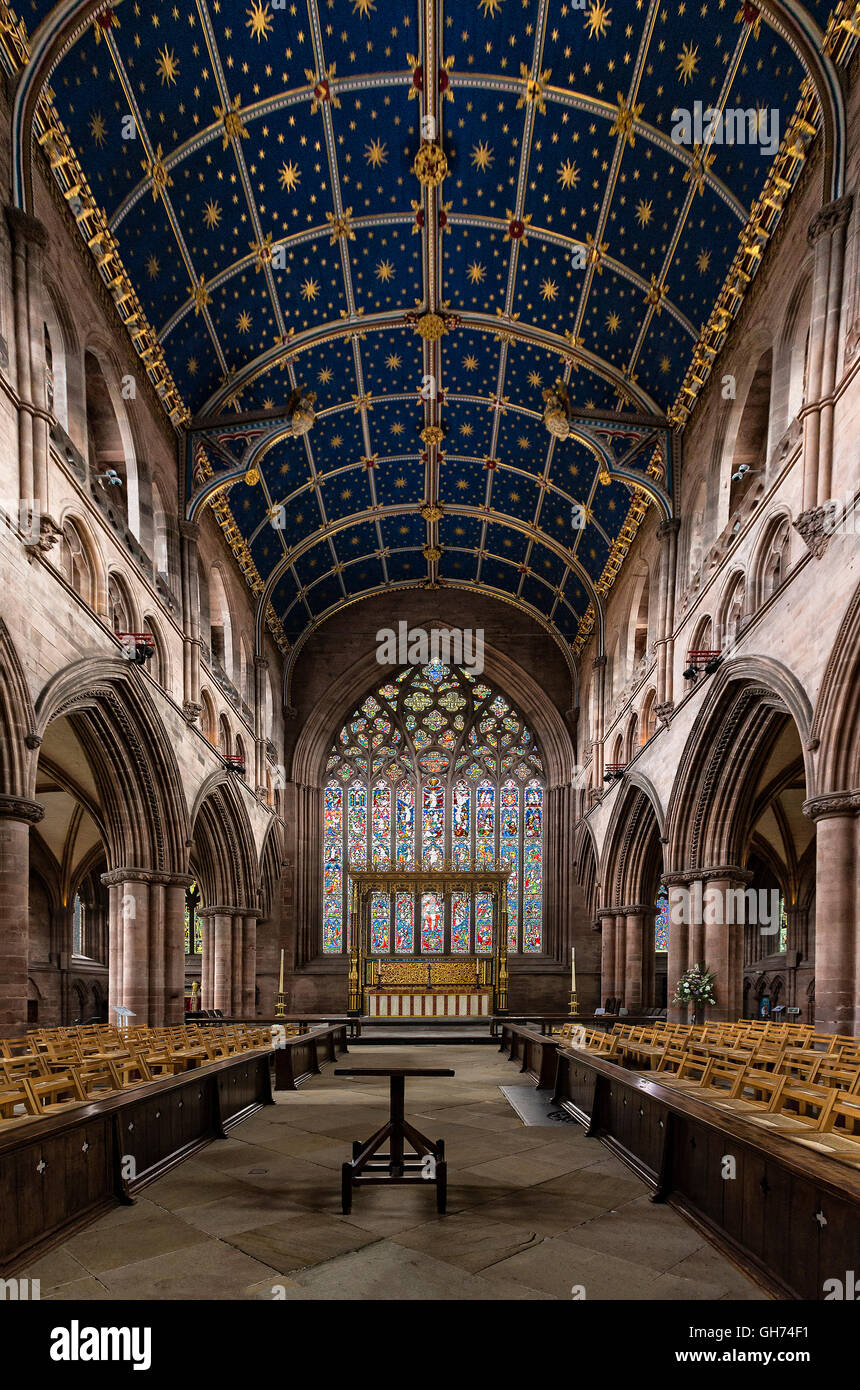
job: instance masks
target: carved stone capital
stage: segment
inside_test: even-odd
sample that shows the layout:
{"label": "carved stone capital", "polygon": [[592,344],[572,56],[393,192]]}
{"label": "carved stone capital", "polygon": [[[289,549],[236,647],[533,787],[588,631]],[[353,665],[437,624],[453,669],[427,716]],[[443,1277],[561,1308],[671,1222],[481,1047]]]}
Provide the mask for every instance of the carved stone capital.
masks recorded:
{"label": "carved stone capital", "polygon": [[656,906],[653,904],[629,904],[618,907],[617,914],[626,916],[637,915],[643,915],[656,913]]}
{"label": "carved stone capital", "polygon": [[815,796],[804,801],[802,808],[804,814],[814,820],[821,818],[831,818],[839,816],[855,816],[860,810],[860,789],[848,791],[843,791]]}
{"label": "carved stone capital", "polygon": [[620,909],[612,908],[604,908],[597,911],[596,916],[598,927],[602,924],[602,920],[606,918],[614,919]]}
{"label": "carved stone capital", "polygon": [[712,880],[729,880],[741,883],[751,883],[755,875],[750,871],[734,865],[722,865],[705,868],[692,868],[675,872],[664,873],[661,877],[661,882],[667,886],[689,886],[692,882],[699,881],[706,883]]}
{"label": "carved stone capital", "polygon": [[681,519],[676,517],[665,519],[658,524],[657,531],[658,539],[662,541],[678,533],[681,523]]}
{"label": "carved stone capital", "polygon": [[826,504],[819,507],[811,508],[799,514],[793,524],[809,550],[819,559],[824,555],[835,529],[835,506]]}
{"label": "carved stone capital", "polygon": [[671,718],[675,707],[673,699],[654,705],[655,713],[660,720],[668,726],[671,722]]}
{"label": "carved stone capital", "polygon": [[258,785],[255,789],[255,793],[258,799],[266,802],[268,790],[265,786]]}
{"label": "carved stone capital", "polygon": [[179,532],[181,537],[186,540],[195,542],[198,541],[200,534],[200,525],[192,520],[180,519],[179,524]]}
{"label": "carved stone capital", "polygon": [[594,658],[592,663],[593,669],[598,670],[606,666],[606,656],[604,654]]}
{"label": "carved stone capital", "polygon": [[247,908],[242,906],[228,905],[224,906],[213,906],[198,909],[197,914],[200,917],[213,918],[217,916],[247,916],[252,914],[256,910]]}
{"label": "carved stone capital", "polygon": [[202,704],[191,701],[184,701],[182,706],[184,716],[189,723],[195,723],[201,716],[203,709]]}
{"label": "carved stone capital", "polygon": [[269,662],[267,658],[258,655],[254,657],[254,665],[256,669],[263,671],[269,670]]}
{"label": "carved stone capital", "polygon": [[43,741],[42,737],[34,732],[29,732],[24,737],[25,746],[29,749],[34,750],[39,748]]}
{"label": "carved stone capital", "polygon": [[46,555],[59,540],[62,534],[60,529],[54,521],[48,515],[42,515],[39,520],[38,530],[36,535],[25,535],[22,539],[28,559]]}
{"label": "carved stone capital", "polygon": [[137,883],[151,885],[175,885],[187,887],[195,880],[190,874],[176,874],[162,871],[136,867],[121,867],[104,873],[100,877],[100,881],[107,886]]}
{"label": "carved stone capital", "polygon": [[15,247],[24,247],[31,244],[43,249],[48,243],[48,233],[43,223],[37,218],[16,207],[9,205],[5,209],[6,219]]}
{"label": "carved stone capital", "polygon": [[831,234],[836,228],[846,226],[850,216],[852,201],[852,195],[847,195],[823,206],[812,220],[809,226],[807,236],[810,245],[814,245],[822,236]]}
{"label": "carved stone capital", "polygon": [[10,795],[0,795],[0,819],[11,819],[34,825],[43,819],[45,812],[44,806],[36,802]]}

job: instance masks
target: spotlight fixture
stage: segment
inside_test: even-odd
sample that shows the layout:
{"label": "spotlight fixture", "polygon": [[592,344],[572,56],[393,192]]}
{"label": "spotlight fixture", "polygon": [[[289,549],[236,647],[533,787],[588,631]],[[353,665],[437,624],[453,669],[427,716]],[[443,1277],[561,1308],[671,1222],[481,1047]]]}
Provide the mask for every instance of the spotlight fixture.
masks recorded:
{"label": "spotlight fixture", "polygon": [[119,632],[115,634],[121,641],[124,659],[143,667],[155,654],[154,639],[151,632],[134,633]]}
{"label": "spotlight fixture", "polygon": [[688,666],[683,672],[684,679],[696,681],[700,672],[710,676],[718,669],[723,659],[722,653],[718,650],[693,649],[688,651]]}
{"label": "spotlight fixture", "polygon": [[243,777],[245,776],[246,767],[244,754],[229,754],[224,756],[224,760],[229,767],[239,775]]}
{"label": "spotlight fixture", "polygon": [[96,480],[104,482],[111,486],[122,486],[122,479],[115,469],[111,468],[103,473],[99,473],[95,475]]}
{"label": "spotlight fixture", "polygon": [[622,763],[611,763],[606,765],[606,769],[604,775],[604,783],[610,784],[621,779],[626,765]]}
{"label": "spotlight fixture", "polygon": [[747,464],[743,463],[738,466],[738,470],[731,475],[731,481],[736,482],[742,481],[747,476],[764,471],[758,469],[754,470]]}

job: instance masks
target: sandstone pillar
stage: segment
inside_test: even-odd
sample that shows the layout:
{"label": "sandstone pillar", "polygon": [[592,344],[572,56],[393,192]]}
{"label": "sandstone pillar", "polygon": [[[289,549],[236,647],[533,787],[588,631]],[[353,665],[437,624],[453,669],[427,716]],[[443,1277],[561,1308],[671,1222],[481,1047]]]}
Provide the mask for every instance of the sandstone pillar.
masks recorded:
{"label": "sandstone pillar", "polygon": [[245,914],[242,951],[242,983],[241,1012],[243,1017],[252,1018],[256,1016],[256,955],[257,919],[260,914],[257,911]]}
{"label": "sandstone pillar", "polygon": [[616,910],[615,921],[615,941],[613,981],[611,993],[625,1005],[624,990],[626,968],[626,916],[622,910]]}
{"label": "sandstone pillar", "polygon": [[642,904],[626,905],[623,910],[625,923],[625,968],[623,986],[624,1003],[630,1013],[640,1013],[646,1002],[646,952],[649,944],[646,939],[646,924],[649,920],[649,910],[653,918],[653,910]]}
{"label": "sandstone pillar", "polygon": [[195,522],[181,520],[179,524],[180,537],[183,629],[183,712],[191,724],[198,719],[202,710],[200,698],[200,660],[201,642],[199,626],[198,543],[200,528]]}
{"label": "sandstone pillar", "polygon": [[604,910],[597,913],[601,926],[601,994],[600,1003],[601,1007],[605,1005],[607,999],[613,995],[615,979],[615,910]]}
{"label": "sandstone pillar", "polygon": [[860,943],[858,937],[860,850],[860,794],[860,789],[815,797],[804,803],[803,811],[815,821],[816,833],[815,1025],[822,1031],[852,1034],[860,1030],[860,1006],[857,999],[860,982]]}
{"label": "sandstone pillar", "polygon": [[23,798],[0,794],[0,1036],[7,1037],[24,1034],[27,1019],[29,934],[29,828],[44,817],[44,806]]}
{"label": "sandstone pillar", "polygon": [[115,1008],[119,1006],[132,1010],[134,1026],[160,1026],[181,1021],[183,1011],[184,975],[184,892],[191,880],[188,875],[177,875],[124,866],[102,875],[102,881],[109,888],[109,1022],[116,1023]]}
{"label": "sandstone pillar", "polygon": [[665,712],[673,703],[673,660],[674,604],[677,558],[677,538],[681,519],[672,518],[659,523],[657,534],[661,544],[661,557],[658,601],[656,646],[657,662],[656,689],[656,708]]}
{"label": "sandstone pillar", "polygon": [[675,1022],[684,1022],[688,1020],[688,1011],[681,1006],[673,1005],[672,1000],[679,978],[688,967],[689,939],[689,882],[685,874],[665,874],[662,880],[668,890],[668,940],[667,973],[668,977],[667,1020]]}
{"label": "sandstone pillar", "polygon": [[254,659],[254,719],[255,741],[255,765],[254,784],[257,796],[262,800],[266,800],[266,739],[268,731],[264,727],[265,697],[265,689],[269,664],[265,658],[257,655]]}
{"label": "sandstone pillar", "polygon": [[593,762],[593,783],[596,793],[600,794],[603,790],[604,758],[603,740],[604,734],[605,675],[606,663],[606,655],[600,655],[593,660],[594,721],[592,758]]}
{"label": "sandstone pillar", "polygon": [[831,496],[832,469],[834,393],[839,345],[846,229],[850,214],[852,200],[850,195],[828,204],[819,210],[809,227],[808,239],[813,249],[812,301],[807,368],[806,399],[802,413],[804,432],[803,457],[803,512],[821,505]]}

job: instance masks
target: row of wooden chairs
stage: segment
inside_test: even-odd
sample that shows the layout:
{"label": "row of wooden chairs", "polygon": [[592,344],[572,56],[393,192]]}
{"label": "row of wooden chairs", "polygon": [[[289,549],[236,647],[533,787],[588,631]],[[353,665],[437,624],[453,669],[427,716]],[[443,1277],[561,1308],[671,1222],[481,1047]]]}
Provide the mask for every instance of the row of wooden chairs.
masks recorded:
{"label": "row of wooden chairs", "polygon": [[850,1036],[819,1034],[809,1025],[782,1025],[740,1020],[735,1024],[669,1025],[636,1028],[623,1025],[614,1029],[619,1060],[650,1066],[663,1084],[675,1087],[729,1113],[733,1113],[856,1167],[860,1167],[860,1041]]}
{"label": "row of wooden chairs", "polygon": [[273,1047],[271,1028],[242,1024],[214,1024],[160,1028],[114,1029],[104,1026],[73,1029],[31,1030],[26,1039],[0,1039],[0,1129],[107,1096],[234,1054]]}

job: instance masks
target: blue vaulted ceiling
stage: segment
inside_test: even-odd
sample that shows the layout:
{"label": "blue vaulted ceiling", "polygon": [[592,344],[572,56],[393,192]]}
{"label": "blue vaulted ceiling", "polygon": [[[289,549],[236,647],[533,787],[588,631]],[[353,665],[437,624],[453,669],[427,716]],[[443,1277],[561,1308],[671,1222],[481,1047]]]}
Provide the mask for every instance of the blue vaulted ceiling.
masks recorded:
{"label": "blue vaulted ceiling", "polygon": [[[666,420],[772,161],[757,145],[713,145],[703,170],[698,150],[671,141],[674,106],[709,105],[777,110],[782,134],[797,103],[804,72],[792,49],[738,0],[587,0],[583,9],[567,0],[308,0],[275,7],[264,0],[186,0],[180,5],[126,0],[86,30],[51,75],[54,103],[191,419],[187,490],[192,505],[210,479],[230,481],[219,501],[241,533],[247,570],[291,645],[335,607],[389,586],[467,585],[519,603],[570,645],[606,580],[642,483],[672,493]],[[413,169],[428,115],[448,167],[441,183],[424,186]],[[564,381],[576,427],[564,440],[543,426],[543,389]],[[296,438],[284,427],[284,405],[296,386],[317,393],[312,432]],[[443,320],[441,337],[423,336],[416,319],[429,312]],[[34,4],[22,14],[31,31],[47,11]],[[810,7],[823,26],[828,5]],[[615,471],[628,454],[627,482]]]}

